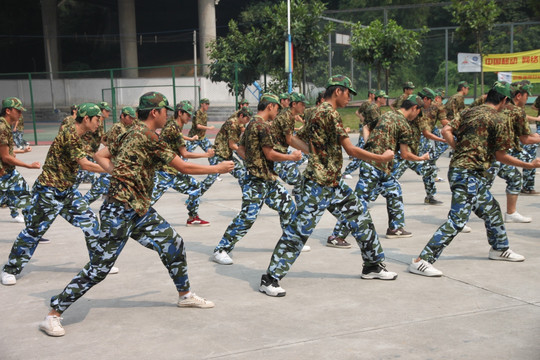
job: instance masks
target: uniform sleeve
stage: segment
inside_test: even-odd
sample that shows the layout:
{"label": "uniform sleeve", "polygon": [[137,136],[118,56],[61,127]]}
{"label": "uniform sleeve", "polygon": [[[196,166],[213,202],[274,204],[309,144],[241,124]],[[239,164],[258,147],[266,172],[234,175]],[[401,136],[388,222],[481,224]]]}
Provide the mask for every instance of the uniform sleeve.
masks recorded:
{"label": "uniform sleeve", "polygon": [[0,145],[4,145],[9,146],[9,137],[12,132],[10,128],[9,130],[9,127],[5,126],[5,124],[0,124]]}
{"label": "uniform sleeve", "polygon": [[376,127],[377,123],[379,120],[380,114],[377,110],[377,106],[372,106],[368,108],[367,108],[365,112],[365,125],[367,125],[371,131]]}
{"label": "uniform sleeve", "polygon": [[229,142],[231,140],[236,143],[240,142],[239,141],[239,135],[241,132],[239,123],[230,123],[232,124],[225,129],[227,138],[229,139]]}
{"label": "uniform sleeve", "polygon": [[530,135],[531,133],[529,124],[527,120],[527,115],[524,109],[520,108],[516,108],[517,112],[516,116],[513,123],[515,136],[519,137],[520,136],[526,135]]}
{"label": "uniform sleeve", "polygon": [[275,142],[273,137],[272,134],[271,128],[268,124],[264,124],[264,126],[259,129],[258,134],[260,143],[262,147],[268,146],[273,148],[275,146]]}
{"label": "uniform sleeve", "polygon": [[343,137],[348,138],[349,136],[344,127],[341,116],[335,109],[332,115],[333,122],[335,129],[335,133],[336,133],[338,137]]}
{"label": "uniform sleeve", "polygon": [[77,160],[84,158],[88,155],[87,154],[85,150],[85,146],[83,143],[82,139],[74,133],[71,133],[68,139],[69,146],[67,146],[67,149],[69,149],[69,153],[71,158]]}
{"label": "uniform sleeve", "polygon": [[159,140],[153,142],[153,152],[156,157],[165,164],[169,164],[173,159],[176,155],[169,147],[164,141]]}

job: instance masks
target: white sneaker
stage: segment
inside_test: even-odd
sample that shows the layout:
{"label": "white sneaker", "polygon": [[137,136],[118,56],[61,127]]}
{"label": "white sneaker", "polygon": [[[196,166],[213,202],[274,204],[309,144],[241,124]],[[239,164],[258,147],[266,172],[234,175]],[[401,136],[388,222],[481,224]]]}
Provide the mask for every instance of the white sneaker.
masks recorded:
{"label": "white sneaker", "polygon": [[426,261],[422,259],[420,261],[416,262],[414,261],[417,259],[412,259],[411,263],[408,268],[408,271],[412,273],[430,277],[438,277],[443,275],[443,274],[440,270],[436,269],[433,265]]}
{"label": "white sneaker", "polygon": [[16,279],[15,275],[6,272],[2,272],[1,277],[1,281],[3,285],[15,285],[16,283]]}
{"label": "white sneaker", "polygon": [[213,254],[211,260],[219,264],[225,265],[229,265],[233,264],[233,261],[226,251],[223,250],[219,251],[215,251]]}
{"label": "white sneaker", "polygon": [[499,260],[515,262],[521,262],[525,260],[525,257],[512,251],[511,249],[508,249],[504,251],[500,250],[496,250],[492,248],[490,248],[489,253],[489,259],[494,260]]}
{"label": "white sneaker", "polygon": [[504,222],[507,223],[529,223],[533,220],[531,218],[523,216],[516,211],[517,212],[515,212],[511,214],[505,213]]}
{"label": "white sneaker", "polygon": [[219,176],[215,179],[220,182],[224,180]]}
{"label": "white sneaker", "polygon": [[177,306],[180,307],[204,308],[212,308],[216,305],[213,302],[203,298],[199,296],[194,293],[190,292],[188,297],[180,297]]}
{"label": "white sneaker", "polygon": [[345,174],[344,176],[343,174],[343,179],[352,179],[353,177],[349,174]]}
{"label": "white sneaker", "polygon": [[47,335],[56,337],[65,336],[65,331],[61,323],[62,318],[54,315],[48,315],[39,325],[39,329],[45,332]]}
{"label": "white sneaker", "polygon": [[465,225],[461,231],[463,233],[470,233],[472,230],[472,228],[466,225]]}
{"label": "white sneaker", "polygon": [[18,214],[16,217],[12,218],[12,221],[18,223],[25,223],[25,220],[23,215],[22,214]]}
{"label": "white sneaker", "polygon": [[280,287],[278,280],[273,278],[267,274],[261,276],[261,281],[259,289],[260,292],[273,297],[282,297],[286,295],[286,291]]}
{"label": "white sneaker", "polygon": [[109,274],[109,275],[113,274],[117,274],[119,273],[119,269],[120,268],[113,266],[110,271]]}
{"label": "white sneaker", "polygon": [[301,251],[302,252],[307,252],[311,251],[311,247],[308,245],[304,245]]}

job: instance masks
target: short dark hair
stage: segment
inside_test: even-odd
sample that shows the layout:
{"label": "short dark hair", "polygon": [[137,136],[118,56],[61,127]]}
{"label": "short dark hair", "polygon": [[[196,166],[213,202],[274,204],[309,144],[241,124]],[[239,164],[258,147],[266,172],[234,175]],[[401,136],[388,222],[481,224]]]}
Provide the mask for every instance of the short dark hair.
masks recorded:
{"label": "short dark hair", "polygon": [[258,102],[257,110],[259,111],[263,111],[271,104],[276,104],[265,100]]}
{"label": "short dark hair", "polygon": [[82,123],[84,117],[80,117],[82,116],[77,115],[75,119],[76,122],[78,123]]}
{"label": "short dark hair", "polygon": [[405,108],[403,109],[408,110],[410,109],[414,106],[417,106],[417,104],[409,100],[405,100],[401,105],[401,108]]}
{"label": "short dark hair", "polygon": [[149,109],[143,110],[138,109],[137,112],[137,113],[139,120],[143,120],[143,121],[147,119],[150,113],[153,109]]}
{"label": "short dark hair", "polygon": [[12,109],[10,108],[2,108],[0,112],[0,116],[5,116],[6,114],[6,110],[8,109]]}
{"label": "short dark hair", "polygon": [[339,85],[333,85],[326,88],[326,89],[323,95],[323,98],[327,99],[331,98],[335,91],[339,89],[343,90],[344,92],[347,88],[343,86]]}
{"label": "short dark hair", "polygon": [[489,103],[495,105],[499,105],[503,100],[506,96],[500,93],[493,89],[492,89],[488,92],[485,103]]}
{"label": "short dark hair", "polygon": [[317,105],[321,103],[322,103],[322,102],[324,98],[324,92],[319,92],[317,97],[316,99],[316,103]]}
{"label": "short dark hair", "polygon": [[469,87],[464,84],[459,84],[457,88],[457,90],[458,92],[462,90],[464,88]]}

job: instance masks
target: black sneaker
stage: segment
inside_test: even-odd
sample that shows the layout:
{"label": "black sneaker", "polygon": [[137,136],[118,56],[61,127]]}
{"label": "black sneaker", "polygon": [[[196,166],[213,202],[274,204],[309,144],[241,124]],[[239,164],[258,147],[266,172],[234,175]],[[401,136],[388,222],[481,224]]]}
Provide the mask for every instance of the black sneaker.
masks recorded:
{"label": "black sneaker", "polygon": [[384,264],[380,263],[375,265],[369,266],[364,266],[362,272],[361,279],[373,279],[390,280],[394,280],[398,277],[397,273],[388,271]]}
{"label": "black sneaker", "polygon": [[278,280],[274,278],[267,274],[263,274],[261,278],[261,283],[259,289],[260,292],[265,294],[269,296],[278,297],[282,297],[286,295],[286,291],[282,288],[279,285]]}
{"label": "black sneaker", "polygon": [[400,229],[387,229],[386,238],[405,238],[412,237],[412,233],[407,231],[403,228],[398,228]]}
{"label": "black sneaker", "polygon": [[425,204],[432,205],[442,205],[443,203],[443,202],[438,200],[431,196],[427,197],[425,197],[424,202]]}
{"label": "black sneaker", "polygon": [[328,237],[326,246],[346,249],[351,248],[351,244],[342,238],[331,235],[332,236]]}

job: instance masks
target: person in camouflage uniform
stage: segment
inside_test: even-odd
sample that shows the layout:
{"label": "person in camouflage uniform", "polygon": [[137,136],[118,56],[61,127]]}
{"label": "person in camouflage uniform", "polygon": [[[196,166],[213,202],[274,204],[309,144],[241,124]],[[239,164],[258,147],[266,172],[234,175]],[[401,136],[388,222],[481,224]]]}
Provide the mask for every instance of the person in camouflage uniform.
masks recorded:
{"label": "person in camouflage uniform", "polygon": [[[188,213],[188,218],[186,222],[186,226],[209,226],[210,222],[201,219],[198,214],[201,194],[201,185],[193,176],[180,172],[175,168],[169,165],[165,165],[155,173],[155,184],[152,195],[152,205],[160,199],[163,194],[167,189],[172,188],[179,192],[189,196],[186,202]],[[184,159],[206,158],[214,156],[214,150],[210,148],[206,153],[191,153],[186,150],[186,144],[182,132],[183,125],[187,123],[191,118],[193,113],[193,108],[190,102],[184,101],[177,104],[175,108],[174,118],[167,121],[165,126],[160,133],[160,140],[166,143],[173,152]]]}
{"label": "person in camouflage uniform", "polygon": [[31,196],[29,187],[20,173],[16,170],[16,166],[19,166],[31,169],[39,169],[41,166],[39,162],[34,162],[30,164],[24,162],[18,159],[15,154],[16,152],[12,129],[13,125],[22,117],[22,112],[26,110],[19,99],[14,97],[10,97],[2,100],[2,108],[0,112],[0,198],[2,198],[2,203],[8,205],[14,222],[25,223],[24,215],[19,214],[19,209],[24,209],[30,205]]}
{"label": "person in camouflage uniform", "polygon": [[72,125],[74,124],[77,113],[78,106],[76,104],[72,104],[70,108],[70,115],[66,116],[62,121],[59,128],[59,132],[61,132],[66,125]]}
{"label": "person in camouflage uniform", "polygon": [[505,164],[529,168],[540,167],[540,159],[536,159],[531,163],[526,163],[506,153],[512,148],[514,139],[509,135],[504,119],[500,113],[504,108],[507,100],[512,97],[510,85],[506,83],[496,82],[488,93],[485,105],[464,110],[460,115],[443,128],[442,134],[454,151],[450,164],[448,175],[452,196],[452,202],[447,221],[439,227],[417,258],[413,259],[407,270],[412,273],[427,276],[441,276],[442,272],[432,265],[467,222],[472,211],[484,221],[490,249],[488,257],[493,260],[522,261],[526,258],[509,249],[509,243],[500,207],[486,185],[486,172],[494,158]]}
{"label": "person in camouflage uniform", "polygon": [[[423,125],[430,126],[432,134],[439,138],[442,138],[440,127],[445,126],[448,122],[446,114],[446,110],[442,102],[444,94],[444,90],[438,88],[435,92],[435,99],[431,107],[427,112],[427,117],[430,119],[425,119],[426,121]],[[449,147],[445,140],[444,142],[434,140],[434,145],[432,146],[431,142],[425,138],[424,144],[421,144],[422,150],[421,152],[429,152],[430,156],[430,162],[434,165],[437,172],[436,162],[440,157]],[[436,172],[435,182],[444,181],[444,178],[439,177]]]}
{"label": "person in camouflage uniform", "polygon": [[281,107],[279,112],[284,111],[289,108],[290,102],[290,94],[286,92],[279,94],[279,100]]}
{"label": "person in camouflage uniform", "polygon": [[[412,233],[405,230],[404,208],[401,187],[399,183],[391,174],[393,162],[382,162],[374,160],[363,161],[360,167],[360,174],[355,191],[358,197],[366,204],[375,200],[380,193],[386,198],[388,217],[388,228],[386,234],[386,238],[400,238],[411,237]],[[400,154],[402,159],[414,161],[428,160],[428,153],[420,157],[414,154],[417,150],[418,142],[414,137],[409,121],[415,119],[418,115],[422,106],[422,100],[413,95],[403,102],[400,109],[396,112],[392,111],[387,112],[380,117],[377,125],[370,134],[364,149],[375,154],[384,154],[387,149]],[[335,225],[332,235],[338,238],[345,239],[350,232],[345,220],[341,219]]]}
{"label": "person in camouflage uniform", "polygon": [[[444,142],[445,140],[434,135],[431,131],[434,121],[432,121],[428,114],[431,108],[432,102],[435,98],[435,93],[432,89],[425,87],[417,94],[422,101],[423,105],[422,112],[413,120],[409,122],[412,131],[414,143],[410,148],[417,155],[422,151],[428,153],[422,146],[422,141],[427,142],[427,139]],[[408,161],[401,158],[397,158],[392,169],[392,174],[395,179],[399,180],[408,167],[422,177],[426,194],[424,203],[430,205],[442,205],[442,201],[435,199],[436,191],[435,179],[436,173],[435,165],[428,160],[421,162]]]}
{"label": "person in camouflage uniform", "polygon": [[274,150],[276,145],[270,123],[277,116],[280,106],[279,100],[276,95],[267,93],[262,95],[257,108],[258,112],[248,124],[240,141],[239,149],[241,154],[244,154],[244,162],[247,171],[242,186],[242,205],[240,211],[227,228],[222,238],[216,247],[212,256],[212,260],[223,265],[229,265],[234,263],[228,254],[234,249],[235,244],[245,236],[254,223],[264,203],[279,214],[281,226],[283,229],[290,221],[295,209],[295,205],[291,197],[285,188],[277,179],[278,177],[274,170],[274,161],[297,161],[301,159],[301,152],[297,150],[288,155]]}
{"label": "person in camouflage uniform", "polygon": [[363,262],[362,278],[392,280],[396,278],[398,274],[387,271],[383,263],[385,257],[369,213],[364,205],[342,179],[341,170],[343,161],[342,146],[349,155],[364,159],[384,162],[393,159],[393,152],[389,150],[380,155],[370,153],[352,144],[344,128],[340,115],[336,109],[347,106],[351,96],[357,92],[352,88],[350,79],[342,75],[335,75],[328,80],[324,97],[325,101],[306,120],[306,126],[297,136],[308,145],[309,151],[308,165],[303,174],[303,179],[301,200],[291,222],[285,227],[281,237],[276,245],[266,272],[262,275],[259,291],[269,296],[281,297],[286,295],[285,290],[278,283],[288,272],[298,257],[304,245],[314,230],[323,213],[328,209],[334,216],[346,222],[352,231],[361,251]]}
{"label": "person in camouflage uniform", "polygon": [[447,116],[447,120],[451,121],[465,108],[464,97],[468,94],[469,88],[469,84],[465,81],[459,81],[457,89],[457,93],[451,96],[448,100],[445,105]]}
{"label": "person in camouflage uniform", "polygon": [[[535,179],[536,169],[523,169],[523,186],[521,192],[522,195],[531,195],[536,196],[540,195],[540,191],[535,191]],[[528,162],[532,161],[537,155],[537,151],[539,146],[538,144],[532,144],[526,145],[523,148],[522,160]],[[538,96],[532,106],[532,109],[538,111],[536,120],[532,117],[528,116],[529,121],[534,123],[536,127],[536,133],[540,135],[540,96]]]}
{"label": "person in camouflage uniform", "polygon": [[[101,144],[105,144],[104,140],[105,132],[105,121],[110,115],[112,110],[107,102],[102,101],[98,105],[103,115],[100,120],[100,126],[95,133],[87,133],[84,138],[88,142],[90,149],[92,155],[97,152]],[[102,195],[107,194],[110,179],[108,173],[94,174],[90,190],[84,195],[85,200],[90,204],[97,200]]]}
{"label": "person in camouflage uniform", "polygon": [[19,274],[30,260],[38,245],[39,240],[52,224],[58,214],[75,226],[80,227],[84,234],[91,259],[97,246],[99,225],[97,218],[78,190],[74,187],[79,166],[88,171],[103,172],[100,166],[89,161],[81,137],[88,131],[96,131],[99,126],[99,119],[101,113],[97,105],[90,103],[85,103],[80,106],[74,126],[66,126],[55,138],[49,149],[42,171],[33,186],[31,204],[25,211],[26,228],[19,234],[12,247],[7,264],[3,267],[2,280],[3,285],[12,285],[16,283],[15,275]]}
{"label": "person in camouflage uniform", "polygon": [[[362,148],[367,138],[366,132],[367,128],[365,123],[366,115],[366,111],[375,101],[375,93],[378,92],[374,89],[368,89],[368,99],[361,104],[355,113],[356,116],[360,119],[359,128],[359,136],[358,141],[356,146]],[[356,158],[350,158],[351,162],[347,166],[343,172],[343,179],[352,179],[351,175],[354,171],[358,169],[360,165],[360,160]]]}
{"label": "person in camouflage uniform", "polygon": [[169,164],[182,172],[198,174],[229,171],[233,167],[233,163],[225,162],[215,166],[207,166],[185,162],[170,149],[167,144],[160,140],[154,130],[164,127],[167,119],[167,110],[172,110],[165,96],[157,92],[149,92],[142,95],[139,101],[138,114],[139,121],[133,129],[125,133],[116,141],[96,153],[95,158],[112,176],[108,194],[100,210],[101,225],[99,242],[93,257],[65,288],[61,293],[51,298],[51,311],[39,326],[42,331],[51,336],[63,336],[65,331],[60,322],[60,316],[65,310],[94,286],[105,278],[130,237],[146,247],[157,251],[175,285],[179,295],[178,307],[212,308],[213,303],[192,293],[187,272],[187,264],[183,239],[151,206],[151,194],[154,184],[154,172],[160,165]]}
{"label": "person in camouflage uniform", "polygon": [[[215,152],[215,162],[219,163],[226,160],[234,161],[235,166],[231,173],[238,181],[241,188],[242,186],[246,171],[244,166],[240,160],[233,155],[238,151],[238,145],[244,126],[248,123],[253,115],[253,112],[247,107],[242,107],[237,111],[224,123],[216,136],[213,147]],[[216,180],[218,176],[215,174],[210,174],[201,183],[201,196],[209,189]]]}
{"label": "person in camouflage uniform", "polygon": [[[276,144],[273,149],[283,154],[290,154],[289,146],[301,150],[299,147],[306,145],[302,142],[298,142],[298,138],[294,134],[295,120],[303,115],[306,107],[309,104],[304,95],[296,92],[291,92],[290,99],[289,108],[280,112],[272,122],[271,128]],[[298,161],[286,161],[274,162],[274,172],[286,183],[293,186],[292,193],[296,203],[298,203],[301,183],[301,177],[299,167],[303,160],[301,159]]]}
{"label": "person in camouflage uniform", "polygon": [[29,143],[23,138],[24,132],[24,119],[21,113],[21,116],[16,122],[14,126],[13,133],[13,135],[14,143],[18,150],[22,152],[27,152],[31,151],[31,148]]}
{"label": "person in camouflage uniform", "polygon": [[[197,146],[201,148],[204,152],[208,152],[212,147],[210,140],[206,136],[206,130],[212,130],[216,127],[207,125],[208,117],[207,113],[210,103],[208,98],[204,98],[200,100],[200,106],[195,115],[192,119],[192,126],[188,134],[189,137],[193,137],[197,136],[197,138],[191,141],[186,141],[186,150],[191,153],[195,150]],[[211,165],[215,164],[213,156],[207,158]]]}
{"label": "person in camouflage uniform", "polygon": [[403,94],[398,97],[394,103],[390,105],[390,106],[392,110],[397,111],[401,108],[402,103],[412,95],[414,91],[415,87],[413,83],[409,81],[404,83],[403,88]]}
{"label": "person in camouflage uniform", "polygon": [[486,100],[487,94],[485,94],[475,99],[469,106],[470,108],[482,105],[484,104]]}
{"label": "person in camouflage uniform", "polygon": [[[522,82],[512,83],[512,97],[513,103],[509,103],[503,111],[504,120],[507,128],[508,134],[512,141],[512,147],[509,151],[510,155],[521,159],[522,152],[522,148],[521,144],[536,144],[540,142],[540,135],[531,133],[524,107],[531,92],[532,85]],[[518,197],[522,188],[522,177],[520,172],[516,166],[504,164],[498,161],[494,161],[488,170],[487,187],[490,189],[496,177],[498,176],[506,181],[506,196],[507,210],[504,215],[504,221],[507,223],[528,223],[532,221],[532,218],[523,216],[517,212],[517,203]]]}

